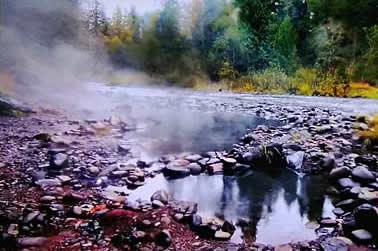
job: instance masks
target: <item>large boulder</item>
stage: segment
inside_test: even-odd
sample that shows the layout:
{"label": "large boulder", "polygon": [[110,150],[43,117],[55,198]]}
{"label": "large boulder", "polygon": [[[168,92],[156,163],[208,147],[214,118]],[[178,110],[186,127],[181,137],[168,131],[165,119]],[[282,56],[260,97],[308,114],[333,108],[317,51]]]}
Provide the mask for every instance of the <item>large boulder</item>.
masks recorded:
{"label": "large boulder", "polygon": [[32,110],[28,108],[23,106],[19,103],[17,101],[13,100],[8,97],[6,97],[0,93],[0,115],[5,116],[13,116],[17,115],[21,113],[28,113],[32,112]]}
{"label": "large boulder", "polygon": [[287,166],[287,161],[283,153],[283,149],[282,145],[278,144],[271,144],[271,145],[252,148],[247,152],[243,154],[240,160],[241,163],[250,165],[255,167],[272,168],[276,168],[283,167]]}
{"label": "large boulder", "polygon": [[337,181],[337,180],[342,178],[346,178],[351,174],[351,170],[347,167],[338,167],[340,168],[336,168],[332,169],[329,175],[329,179],[332,181]]}
{"label": "large boulder", "polygon": [[366,229],[371,232],[375,234],[378,234],[378,227],[377,229],[378,223],[378,209],[371,205],[366,203],[361,205],[356,208],[354,212],[354,216],[356,223],[359,228]]}
{"label": "large boulder", "polygon": [[293,169],[296,170],[300,170],[302,168],[304,160],[305,152],[301,151],[299,151],[287,156],[287,159],[288,167]]}
{"label": "large boulder", "polygon": [[375,177],[367,168],[362,166],[357,166],[359,167],[354,168],[352,172],[352,176],[354,180],[364,183],[368,183],[373,182],[375,181]]}
{"label": "large boulder", "polygon": [[187,176],[191,174],[189,167],[190,162],[186,160],[176,160],[171,162],[162,170],[164,175],[169,177],[172,178],[178,178]]}

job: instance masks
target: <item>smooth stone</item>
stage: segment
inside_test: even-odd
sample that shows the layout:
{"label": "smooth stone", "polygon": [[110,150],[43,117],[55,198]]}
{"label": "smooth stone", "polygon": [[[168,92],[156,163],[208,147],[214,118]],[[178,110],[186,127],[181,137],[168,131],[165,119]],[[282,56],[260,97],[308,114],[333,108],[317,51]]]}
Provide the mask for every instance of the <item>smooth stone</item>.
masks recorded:
{"label": "smooth stone", "polygon": [[336,208],[331,211],[337,216],[340,216],[344,214],[346,212],[340,208]]}
{"label": "smooth stone", "polygon": [[200,160],[201,158],[202,160],[202,156],[197,154],[191,154],[193,155],[189,155],[185,157],[185,159],[191,162],[196,162]]}
{"label": "smooth stone", "polygon": [[158,200],[153,200],[152,202],[152,206],[155,208],[159,208],[164,207],[164,206],[163,202],[162,202]]}
{"label": "smooth stone", "polygon": [[180,213],[176,213],[173,217],[175,220],[179,222],[183,220],[184,216],[184,215]]}
{"label": "smooth stone", "polygon": [[200,215],[196,214],[192,215],[191,225],[195,227],[197,227],[201,225],[202,223],[202,217]]}
{"label": "smooth stone", "polygon": [[329,179],[336,181],[337,180],[342,178],[346,178],[351,174],[351,170],[347,167],[338,167],[340,168],[336,168],[332,169],[329,175]]}
{"label": "smooth stone", "polygon": [[50,166],[52,168],[56,169],[60,169],[68,167],[68,156],[66,154],[62,153],[59,153],[51,157]]}
{"label": "smooth stone", "polygon": [[98,174],[100,171],[98,167],[94,166],[90,166],[88,169],[89,172],[94,175]]}
{"label": "smooth stone", "polygon": [[373,232],[377,232],[378,234],[378,209],[375,207],[369,204],[365,203],[357,207],[354,212],[354,216],[357,226],[361,228],[366,229]]}
{"label": "smooth stone", "polygon": [[352,235],[357,241],[361,243],[365,243],[370,242],[373,238],[372,234],[366,230],[362,229],[359,229],[351,232]]}
{"label": "smooth stone", "polygon": [[345,189],[346,188],[352,188],[358,186],[360,186],[360,184],[356,182],[355,183],[352,179],[348,178],[342,178],[338,180],[338,182],[339,186]]}
{"label": "smooth stone", "polygon": [[213,164],[209,166],[208,167],[209,174],[215,175],[213,174],[219,174],[223,173],[223,163],[215,163],[217,164]]}
{"label": "smooth stone", "polygon": [[227,232],[224,232],[220,230],[218,231],[216,231],[214,236],[216,239],[223,240],[227,240],[231,238],[231,234]]}
{"label": "smooth stone", "polygon": [[38,211],[34,211],[28,214],[24,219],[24,223],[27,224],[37,218],[40,213],[40,211],[36,210]]}
{"label": "smooth stone", "polygon": [[293,248],[288,244],[284,244],[286,245],[282,245],[275,247],[274,251],[293,251]]}
{"label": "smooth stone", "polygon": [[49,187],[60,186],[62,185],[61,181],[60,181],[57,179],[41,179],[37,181],[36,184],[42,187]]}
{"label": "smooth stone", "polygon": [[71,181],[73,179],[71,177],[64,175],[59,176],[57,178],[63,183],[61,184],[65,184]]}
{"label": "smooth stone", "polygon": [[18,245],[23,248],[26,247],[39,247],[43,245],[48,239],[49,238],[43,237],[24,237],[26,238],[22,238],[18,239]]}
{"label": "smooth stone", "polygon": [[57,197],[47,195],[40,198],[41,203],[42,202],[50,202],[55,200],[56,198]]}
{"label": "smooth stone", "polygon": [[330,238],[320,243],[320,245],[324,251],[348,251],[350,245],[345,242],[344,241],[337,238]]}
{"label": "smooth stone", "polygon": [[350,210],[354,209],[355,205],[356,207],[357,201],[353,199],[348,199],[343,201],[342,201],[336,204],[336,207],[338,207],[344,210]]}
{"label": "smooth stone", "polygon": [[163,190],[159,190],[155,192],[151,197],[151,201],[155,201],[156,200],[162,202],[164,204],[168,204],[169,199],[169,195],[167,191]]}
{"label": "smooth stone", "polygon": [[375,177],[367,168],[362,166],[357,166],[359,167],[354,168],[352,172],[352,176],[355,180],[360,182],[367,183],[373,182],[375,181]]}
{"label": "smooth stone", "polygon": [[74,206],[72,211],[73,211],[74,214],[78,216],[82,215],[82,211],[81,207],[77,206]]}
{"label": "smooth stone", "polygon": [[191,163],[191,165],[190,163],[188,167],[189,169],[191,174],[193,175],[197,175],[201,174],[202,170],[202,168],[199,164],[195,163]]}
{"label": "smooth stone", "polygon": [[373,189],[364,187],[362,188],[361,189],[359,195],[358,193],[358,198],[365,201],[372,203],[377,203],[378,201],[378,191],[376,191]]}

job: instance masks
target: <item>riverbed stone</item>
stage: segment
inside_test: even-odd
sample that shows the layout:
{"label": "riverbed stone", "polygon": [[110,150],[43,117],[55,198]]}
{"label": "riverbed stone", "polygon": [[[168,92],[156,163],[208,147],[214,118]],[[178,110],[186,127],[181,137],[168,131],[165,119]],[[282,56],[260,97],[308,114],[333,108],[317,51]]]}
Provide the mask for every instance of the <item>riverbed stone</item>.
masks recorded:
{"label": "riverbed stone", "polygon": [[185,159],[191,162],[196,162],[200,160],[201,158],[202,160],[202,156],[197,154],[193,154],[186,156]]}
{"label": "riverbed stone", "polygon": [[176,160],[169,163],[163,170],[163,174],[172,178],[177,178],[184,177],[190,175],[190,171],[188,167],[188,166],[190,163],[189,161],[182,159],[180,160]]}
{"label": "riverbed stone", "polygon": [[359,167],[354,168],[352,172],[352,176],[356,181],[364,183],[374,182],[375,181],[375,177],[367,168],[362,166],[357,166]]}
{"label": "riverbed stone", "polygon": [[324,251],[348,251],[349,249],[349,245],[345,242],[339,239],[335,238],[330,238],[321,242],[320,245]]}
{"label": "riverbed stone", "polygon": [[23,248],[30,247],[39,247],[43,245],[48,239],[47,237],[26,237],[18,239],[18,245]]}
{"label": "riverbed stone", "polygon": [[223,163],[215,163],[217,164],[213,164],[208,166],[208,170],[209,174],[213,175],[216,174],[222,174],[223,172]]}
{"label": "riverbed stone", "polygon": [[153,200],[152,202],[152,206],[155,208],[159,208],[164,207],[164,203],[158,200]]}
{"label": "riverbed stone", "polygon": [[351,232],[352,235],[355,240],[360,243],[366,243],[370,242],[373,238],[372,234],[368,231],[364,229],[359,229]]}
{"label": "riverbed stone", "polygon": [[190,163],[188,167],[189,169],[191,174],[193,175],[197,175],[201,174],[202,170],[202,168],[199,164],[195,163],[191,163],[191,165]]}
{"label": "riverbed stone", "polygon": [[169,199],[169,195],[167,191],[163,190],[159,190],[154,193],[153,194],[151,197],[151,201],[159,201],[163,203],[164,204],[168,204]]}
{"label": "riverbed stone", "polygon": [[214,239],[223,240],[227,240],[231,238],[231,234],[227,232],[221,231],[223,230],[218,230],[217,232],[216,230],[214,237],[216,238]]}
{"label": "riverbed stone", "polygon": [[58,153],[52,156],[51,155],[50,162],[50,168],[56,169],[60,169],[67,168],[68,166],[68,156],[66,154],[62,153]]}
{"label": "riverbed stone", "polygon": [[360,185],[358,182],[356,182],[349,178],[342,178],[337,181],[339,182],[337,182],[340,187],[344,189],[347,188],[352,188],[357,186],[361,186]]}
{"label": "riverbed stone", "polygon": [[351,174],[351,170],[347,167],[338,167],[340,168],[336,168],[332,169],[329,175],[329,179],[333,181],[336,181],[342,178],[347,178]]}
{"label": "riverbed stone", "polygon": [[369,231],[378,233],[378,227],[377,229],[378,223],[378,209],[375,207],[369,204],[365,203],[357,207],[354,212],[354,216],[357,226],[361,228],[369,230]]}
{"label": "riverbed stone", "polygon": [[288,167],[293,169],[296,170],[300,170],[302,168],[305,155],[305,152],[301,151],[299,151],[287,156],[287,159]]}
{"label": "riverbed stone", "polygon": [[165,246],[170,246],[170,245],[172,242],[172,238],[170,233],[169,230],[165,229],[166,230],[162,230],[157,236],[156,242],[158,245]]}
{"label": "riverbed stone", "polygon": [[370,203],[378,203],[378,191],[376,191],[373,189],[365,187],[362,187],[359,194],[358,193],[358,198],[364,201],[366,201]]}

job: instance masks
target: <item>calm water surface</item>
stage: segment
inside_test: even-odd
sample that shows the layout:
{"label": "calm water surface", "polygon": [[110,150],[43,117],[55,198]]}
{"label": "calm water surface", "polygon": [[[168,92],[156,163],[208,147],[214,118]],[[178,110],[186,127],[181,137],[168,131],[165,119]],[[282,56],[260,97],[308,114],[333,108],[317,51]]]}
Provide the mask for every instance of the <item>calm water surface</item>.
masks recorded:
{"label": "calm water surface", "polygon": [[333,207],[329,198],[325,194],[326,185],[324,177],[319,176],[307,177],[300,177],[286,169],[278,174],[270,174],[259,172],[254,172],[245,177],[209,176],[205,175],[188,177],[183,179],[167,180],[161,175],[151,180],[144,186],[130,192],[129,200],[135,200],[139,198],[148,199],[157,189],[165,189],[177,200],[193,201],[199,203],[199,214],[205,216],[214,216],[223,217],[236,223],[240,218],[246,219],[250,222],[246,228],[238,228],[232,238],[232,242],[240,243],[243,235],[246,241],[277,245],[294,241],[314,240],[317,236],[314,230],[306,227],[307,223],[314,221],[321,217],[333,216],[332,211]]}

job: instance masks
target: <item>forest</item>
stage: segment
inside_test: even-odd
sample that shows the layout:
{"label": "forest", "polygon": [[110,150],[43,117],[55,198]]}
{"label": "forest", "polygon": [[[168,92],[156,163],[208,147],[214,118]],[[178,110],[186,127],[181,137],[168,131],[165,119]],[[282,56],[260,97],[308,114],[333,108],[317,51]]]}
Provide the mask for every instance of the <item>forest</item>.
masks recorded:
{"label": "forest", "polygon": [[139,17],[135,8],[124,10],[117,8],[111,18],[105,17],[101,3],[95,0],[90,17],[91,28],[102,37],[113,64],[120,68],[133,67],[165,80],[172,85],[203,88],[214,82],[234,91],[253,92],[294,93],[308,95],[347,96],[378,97],[378,91],[374,88],[378,83],[378,3],[374,0],[235,0],[194,0],[185,3],[175,0],[165,0],[161,10]]}
{"label": "forest", "polygon": [[[17,26],[20,34],[26,34],[31,38],[36,37],[37,43],[49,46],[58,40],[77,45],[81,50],[85,49],[96,57],[96,61],[109,60],[112,70],[100,68],[96,71],[107,71],[107,81],[114,83],[121,83],[129,77],[122,72],[132,69],[148,74],[154,82],[167,84],[171,86],[253,93],[285,93],[307,95],[378,98],[378,4],[376,0],[194,0],[187,1],[171,0],[162,0],[160,10],[142,14],[134,7],[127,9],[116,8],[112,15],[106,14],[104,3],[98,0],[66,0],[71,5],[62,9],[70,10],[59,16],[41,14],[48,25],[39,21],[35,24],[33,8],[23,7],[23,21],[11,12],[16,13],[20,7],[10,1],[3,0],[0,9],[0,27]],[[5,46],[0,51],[4,55],[11,51]],[[37,26],[41,28],[37,33],[28,31]],[[12,47],[15,41],[0,41]],[[9,65],[14,55],[8,56],[5,64]],[[17,39],[16,43],[24,43],[23,38]],[[10,36],[3,34],[2,39]]]}

